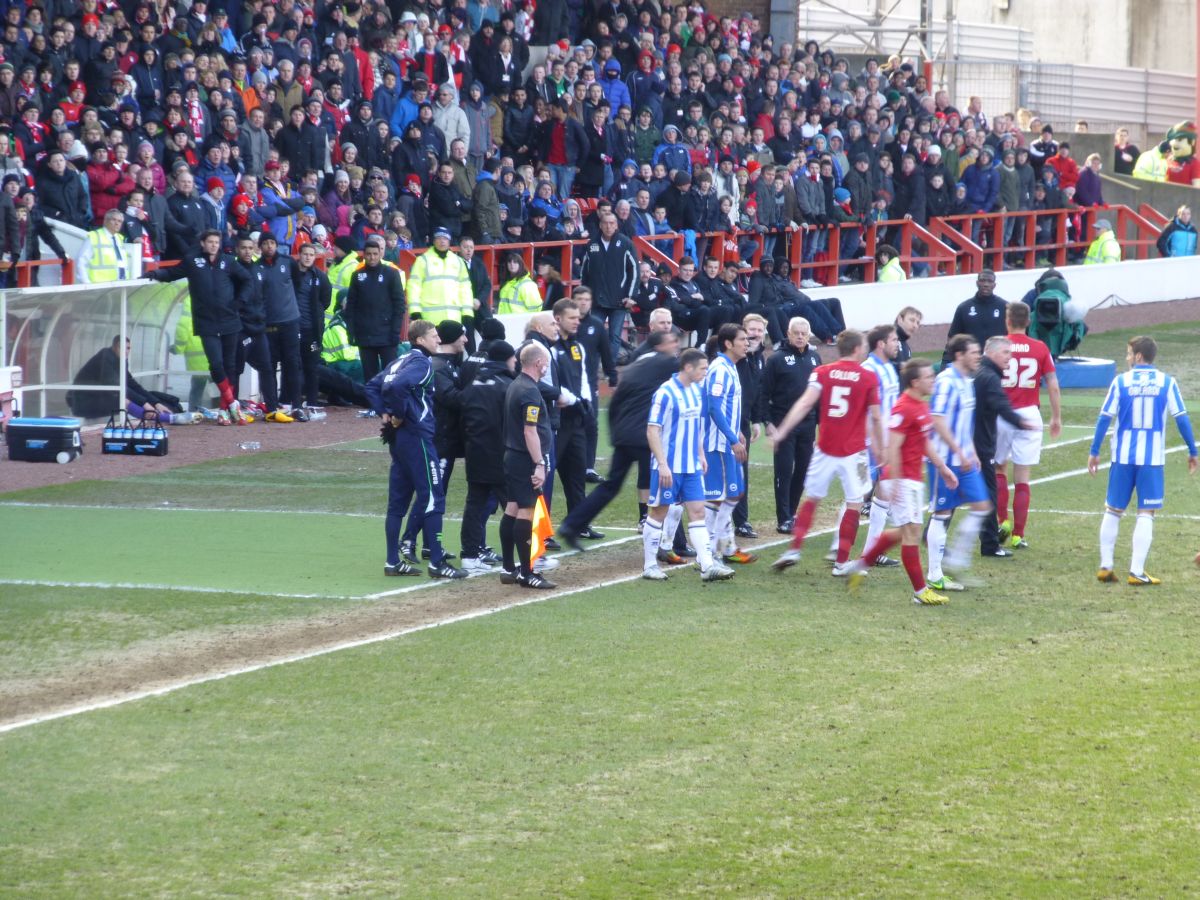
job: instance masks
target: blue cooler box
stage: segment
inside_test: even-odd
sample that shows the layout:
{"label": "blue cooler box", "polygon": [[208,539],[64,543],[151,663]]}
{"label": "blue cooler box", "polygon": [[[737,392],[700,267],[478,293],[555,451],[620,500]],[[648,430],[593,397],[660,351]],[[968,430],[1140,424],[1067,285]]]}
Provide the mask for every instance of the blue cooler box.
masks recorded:
{"label": "blue cooler box", "polygon": [[62,417],[44,418],[28,418],[20,417],[8,420],[6,427],[6,439],[9,459],[14,460],[68,463],[74,460],[83,450],[81,435],[82,420]]}

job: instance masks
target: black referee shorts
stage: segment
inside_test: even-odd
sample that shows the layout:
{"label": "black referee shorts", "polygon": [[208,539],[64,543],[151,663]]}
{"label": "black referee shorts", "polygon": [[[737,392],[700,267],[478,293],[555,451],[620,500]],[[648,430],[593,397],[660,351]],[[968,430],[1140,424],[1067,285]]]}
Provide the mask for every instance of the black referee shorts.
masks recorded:
{"label": "black referee shorts", "polygon": [[534,470],[534,465],[527,452],[505,449],[504,456],[505,488],[506,501],[515,503],[521,510],[535,507],[537,494],[531,481]]}

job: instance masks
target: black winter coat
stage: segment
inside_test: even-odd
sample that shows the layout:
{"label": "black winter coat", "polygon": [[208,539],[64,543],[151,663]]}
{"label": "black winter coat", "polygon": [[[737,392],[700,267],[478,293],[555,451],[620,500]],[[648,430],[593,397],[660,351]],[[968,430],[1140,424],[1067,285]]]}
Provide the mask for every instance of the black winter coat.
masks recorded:
{"label": "black winter coat", "polygon": [[[195,244],[199,236],[207,227],[207,215],[202,202],[194,194],[186,197],[178,192],[167,198],[167,207],[170,214],[167,221],[168,229],[168,247],[167,258],[183,258]],[[179,230],[172,230],[170,216],[174,218]]]}
{"label": "black winter coat", "polygon": [[515,377],[503,362],[485,361],[479,368],[471,384],[464,386],[460,398],[464,453],[467,481],[503,485],[505,478],[502,453],[496,452],[502,441],[504,412],[506,392]]}
{"label": "black winter coat", "polygon": [[87,192],[78,174],[69,164],[63,174],[58,177],[46,167],[38,174],[37,183],[39,193],[38,205],[46,216],[85,229],[90,227],[87,214],[88,202]]}
{"label": "black winter coat", "polygon": [[372,269],[363,264],[352,273],[343,316],[351,339],[359,346],[376,347],[395,347],[399,342],[399,334],[406,310],[404,290],[398,269],[382,264]]}
{"label": "black winter coat", "polygon": [[654,392],[679,369],[676,357],[653,351],[631,363],[622,371],[619,384],[609,403],[609,431],[613,445],[649,451],[646,435],[646,427]]}
{"label": "black winter coat", "polygon": [[189,252],[183,254],[178,265],[153,272],[151,276],[155,281],[170,282],[186,277],[188,283],[193,323],[193,333],[199,336],[216,336],[241,333],[242,326],[239,310],[239,297],[248,286],[251,276],[230,254],[218,254],[215,261],[209,259],[198,246],[193,246]]}
{"label": "black winter coat", "polygon": [[434,182],[429,192],[429,228],[431,233],[440,227],[445,228],[450,232],[453,243],[457,243],[462,231],[462,215],[471,213],[472,203],[453,183],[446,185],[439,180]]}

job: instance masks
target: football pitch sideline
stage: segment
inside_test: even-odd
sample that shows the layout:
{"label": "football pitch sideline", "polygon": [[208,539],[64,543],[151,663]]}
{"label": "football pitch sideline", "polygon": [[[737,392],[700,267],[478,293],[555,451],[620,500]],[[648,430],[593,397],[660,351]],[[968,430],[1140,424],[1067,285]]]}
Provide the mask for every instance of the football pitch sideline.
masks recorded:
{"label": "football pitch sideline", "polygon": [[[0,496],[6,567],[0,582],[0,699],[69,675],[102,679],[103,669],[140,656],[152,661],[192,640],[216,643],[312,620],[379,614],[381,633],[416,605],[455,624],[354,646],[0,734],[3,767],[0,892],[13,896],[158,894],[486,896],[655,896],[680,893],[749,896],[1183,895],[1196,891],[1197,767],[1197,575],[1190,560],[1200,545],[1200,505],[1176,438],[1167,462],[1167,502],[1147,568],[1165,581],[1153,590],[1095,583],[1096,537],[1105,481],[1082,472],[1100,392],[1068,393],[1064,428],[1037,469],[1027,552],[976,566],[983,584],[935,610],[913,607],[902,571],[877,571],[853,598],[821,559],[828,537],[811,540],[800,566],[780,576],[768,570],[775,548],[729,583],[701,587],[693,570],[677,570],[664,586],[643,583],[629,488],[597,524],[609,545],[562,561],[559,592],[495,615],[471,615],[454,587],[415,580],[397,588],[379,573],[385,458],[370,441],[328,450],[247,456],[119,482],[87,483]],[[1200,326],[1158,328],[1161,368],[1177,376],[1190,401],[1200,369],[1189,348]],[[765,546],[771,518],[769,449],[755,447],[751,506]],[[485,613],[529,596],[474,577],[462,588]],[[1120,357],[1127,332],[1088,338],[1088,352]],[[1128,562],[1131,515],[1117,547],[1117,571]]]}

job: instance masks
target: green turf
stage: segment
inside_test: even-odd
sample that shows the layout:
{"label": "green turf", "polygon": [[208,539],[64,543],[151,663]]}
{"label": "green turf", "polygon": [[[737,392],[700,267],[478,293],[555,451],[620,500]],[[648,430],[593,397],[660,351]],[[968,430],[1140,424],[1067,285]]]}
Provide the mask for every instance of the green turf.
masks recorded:
{"label": "green turf", "polygon": [[[1168,458],[1167,515],[1158,521],[1149,569],[1166,581],[1153,591],[1094,582],[1096,532],[1106,478],[1077,475],[1035,486],[1028,552],[978,566],[985,584],[936,610],[913,607],[902,572],[876,572],[853,598],[819,560],[827,538],[815,539],[800,566],[778,577],[761,565],[740,569],[734,583],[701,588],[694,573],[678,573],[661,589],[631,582],[1,735],[0,893],[15,896],[199,895],[568,896],[1187,896],[1198,892],[1197,688],[1196,533],[1196,487],[1177,452]],[[0,585],[0,683],[148,641],[305,615],[349,602],[269,596],[282,592],[356,594],[383,583],[338,565],[336,546],[377,561],[386,456],[371,441],[318,451],[254,454],[140,478],[23,492],[0,498],[7,579],[188,584],[265,595]],[[1068,393],[1062,447],[1046,451],[1040,477],[1082,468],[1101,391]],[[1198,325],[1158,328],[1164,369],[1180,377],[1186,398],[1200,375],[1200,360],[1190,350]],[[752,505],[758,521],[771,518],[768,469],[755,469]],[[1121,357],[1127,333],[1088,337],[1087,353]],[[214,520],[234,544],[233,576],[208,563],[222,548]],[[629,488],[603,524],[632,524]],[[178,558],[171,566],[138,565],[139,546]],[[1129,559],[1129,520],[1117,548],[1118,570]],[[769,449],[756,445],[753,461],[769,464]],[[572,587],[569,560],[558,579]]]}

